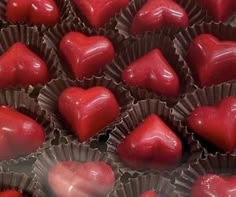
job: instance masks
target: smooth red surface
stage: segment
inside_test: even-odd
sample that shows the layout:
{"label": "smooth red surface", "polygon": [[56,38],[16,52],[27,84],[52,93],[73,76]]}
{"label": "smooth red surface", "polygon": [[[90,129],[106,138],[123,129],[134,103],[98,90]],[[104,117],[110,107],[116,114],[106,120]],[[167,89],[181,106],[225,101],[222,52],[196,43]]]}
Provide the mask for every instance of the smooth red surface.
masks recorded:
{"label": "smooth red surface", "polygon": [[144,192],[140,197],[158,197],[158,195],[153,191],[146,191],[148,192]]}
{"label": "smooth red surface", "polygon": [[206,9],[216,22],[217,21],[224,21],[228,18],[235,12],[236,12],[236,1],[234,0],[198,0],[198,1],[202,7]]}
{"label": "smooth red surface", "polygon": [[44,61],[29,49],[22,43],[17,42],[13,45],[1,56],[0,57],[0,88],[5,88],[5,87],[21,85],[25,86],[29,85],[44,84],[49,81],[49,75],[47,67]]}
{"label": "smooth red surface", "polygon": [[91,25],[96,28],[102,27],[106,22],[123,8],[124,8],[129,5],[129,0],[74,0],[75,4],[77,7],[87,19],[90,24]]}
{"label": "smooth red surface", "polygon": [[98,162],[90,162],[82,163],[70,161],[62,162],[54,165],[50,170],[48,176],[48,181],[52,189],[57,196],[70,197],[103,197],[107,195],[111,190],[114,185],[115,181],[115,175],[111,167],[105,163],[97,161]]}
{"label": "smooth red surface", "polygon": [[150,31],[162,28],[163,27],[167,26],[169,27],[184,28],[188,26],[188,16],[185,10],[173,0],[148,0],[146,4],[138,11],[134,18],[132,22],[131,29],[132,34],[138,34],[142,33],[146,31]]}
{"label": "smooth red surface", "polygon": [[48,25],[53,25],[59,22],[59,17],[60,17],[58,8],[54,0],[8,0],[6,11],[6,17],[8,21],[15,23],[29,23],[37,25],[43,24]]}
{"label": "smooth red surface", "polygon": [[236,131],[235,133],[236,127],[236,97],[227,97],[221,101],[221,102],[214,106],[202,106],[195,109],[187,119],[188,124],[193,131],[205,139],[219,148],[225,151],[233,151],[236,147]]}
{"label": "smooth red surface", "polygon": [[192,188],[191,197],[232,197],[236,196],[236,176],[228,177],[222,177],[217,175],[211,174],[207,174],[201,177],[197,180]]}
{"label": "smooth red surface", "polygon": [[212,35],[208,34],[201,34],[194,39],[191,44],[188,51],[188,60],[192,70],[196,73],[200,86],[205,87],[203,86],[208,86],[231,80],[236,79],[236,42],[230,41],[221,41]]}
{"label": "smooth red surface", "polygon": [[170,128],[156,115],[152,114],[145,119],[142,123],[125,138],[118,147],[117,151],[119,156],[126,164],[132,168],[137,169],[144,169],[151,168],[160,170],[167,169],[176,165],[180,161],[182,154],[182,143],[180,140]]}
{"label": "smooth red surface", "polygon": [[10,108],[6,106],[0,106],[0,160],[15,158],[19,156],[28,154],[35,151],[41,146],[45,139],[45,134],[43,129],[41,125],[40,125],[34,120],[29,117]]}
{"label": "smooth red surface", "polygon": [[102,129],[111,123],[116,120],[120,113],[119,106],[114,95],[107,89],[103,87],[95,87],[85,90],[81,88],[71,87],[63,91],[59,98],[58,103],[59,110],[62,115],[66,121],[72,128],[75,133],[78,137],[80,142],[86,141],[98,133]]}
{"label": "smooth red surface", "polygon": [[91,36],[89,37],[77,32],[71,32],[66,34],[61,41],[60,46],[60,51],[62,55],[69,65],[71,70],[76,78],[81,79],[85,77],[90,77],[96,74],[109,63],[111,62],[115,55],[114,49],[112,43],[106,38],[102,36]]}
{"label": "smooth red surface", "polygon": [[7,191],[0,192],[0,197],[23,197],[23,195],[17,191],[15,190],[5,190]]}
{"label": "smooth red surface", "polygon": [[179,79],[173,68],[169,64],[159,49],[154,49],[142,57],[138,59],[130,65],[124,70],[122,74],[122,78],[124,82],[130,85],[148,89],[162,95],[169,96],[178,96],[180,92],[180,84]]}

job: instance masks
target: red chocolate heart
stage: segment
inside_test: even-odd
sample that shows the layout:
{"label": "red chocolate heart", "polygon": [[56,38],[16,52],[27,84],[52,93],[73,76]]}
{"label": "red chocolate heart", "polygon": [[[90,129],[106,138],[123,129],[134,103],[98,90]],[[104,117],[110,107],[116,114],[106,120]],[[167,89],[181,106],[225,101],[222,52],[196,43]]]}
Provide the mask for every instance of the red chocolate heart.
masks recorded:
{"label": "red chocolate heart", "polygon": [[188,124],[192,130],[200,136],[204,138],[219,148],[225,151],[233,151],[236,147],[236,97],[229,97],[225,98],[215,106],[202,106],[195,109],[187,119]]}
{"label": "red chocolate heart", "polygon": [[94,36],[88,37],[80,33],[76,32],[71,32],[66,35],[62,38],[60,45],[60,51],[62,55],[69,65],[71,70],[76,78],[81,79],[85,77],[90,77],[96,74],[109,63],[111,62],[115,54],[113,46],[111,42],[106,38],[102,36]]}
{"label": "red chocolate heart", "polygon": [[49,75],[47,67],[44,61],[30,50],[22,43],[18,42],[13,45],[1,56],[0,57],[0,88],[3,88],[11,86],[22,85],[26,86],[28,85],[45,84],[49,79]]}
{"label": "red chocolate heart", "polygon": [[113,171],[110,166],[103,162],[92,162],[82,163],[70,161],[66,162],[62,162],[54,165],[50,170],[48,176],[48,181],[52,189],[57,196],[76,197],[76,196],[81,197],[102,197],[107,195],[111,190],[114,185],[115,181],[115,175]]}
{"label": "red chocolate heart", "polygon": [[13,23],[29,23],[37,25],[43,24],[48,25],[53,25],[59,22],[59,11],[56,4],[55,4],[54,0],[8,0],[6,11],[6,16],[7,20]]}
{"label": "red chocolate heart", "polygon": [[148,191],[144,193],[139,197],[158,197],[158,195],[153,191]]}
{"label": "red chocolate heart", "polygon": [[143,122],[124,139],[118,147],[117,153],[120,157],[126,164],[135,169],[146,169],[151,168],[160,170],[169,168],[174,166],[180,161],[182,154],[182,144],[180,140],[166,124],[156,115],[152,114],[146,118]]}
{"label": "red chocolate heart", "polygon": [[74,0],[75,4],[77,7],[87,19],[90,24],[91,25],[96,28],[102,27],[106,22],[108,22],[111,17],[112,17],[123,8],[124,8],[128,5],[129,1],[130,0]]}
{"label": "red chocolate heart", "polygon": [[130,85],[148,89],[160,94],[167,96],[178,96],[180,91],[180,85],[178,77],[174,70],[163,56],[159,49],[154,49],[145,55],[134,62],[123,71],[122,76],[123,81]]}
{"label": "red chocolate heart", "polygon": [[75,133],[78,137],[80,142],[86,141],[98,133],[102,129],[111,123],[116,120],[120,113],[119,106],[114,95],[107,89],[103,87],[94,87],[87,90],[80,88],[71,87],[64,90],[60,97],[58,101],[59,110],[63,117],[72,128]]}
{"label": "red chocolate heart", "polygon": [[14,110],[6,106],[0,106],[0,159],[2,160],[7,159],[11,159],[17,157],[21,155],[25,155],[35,151],[45,140],[45,134],[43,128],[34,120],[29,117]]}
{"label": "red chocolate heart", "polygon": [[192,188],[191,195],[191,197],[232,197],[236,196],[236,176],[228,177],[221,177],[217,175],[209,174],[207,174],[201,177],[197,180]]}
{"label": "red chocolate heart", "polygon": [[131,29],[132,34],[137,34],[142,33],[146,31],[152,31],[156,29],[159,29],[165,26],[175,27],[176,28],[180,28],[180,27],[184,28],[188,26],[188,16],[185,10],[179,5],[172,0],[148,0],[146,4],[138,11],[134,18],[132,22]]}
{"label": "red chocolate heart", "polygon": [[214,20],[219,21],[224,21],[232,15],[236,10],[236,1],[234,0],[198,0],[202,7],[206,9],[214,19]]}
{"label": "red chocolate heart", "polygon": [[235,68],[236,60],[236,42],[226,41],[220,41],[215,37],[209,34],[201,34],[194,39],[191,44],[188,51],[188,56],[189,64],[197,76],[201,87],[208,86],[235,79],[236,77],[236,66]]}
{"label": "red chocolate heart", "polygon": [[5,190],[7,191],[0,192],[0,197],[22,197],[24,196],[17,191],[15,190]]}

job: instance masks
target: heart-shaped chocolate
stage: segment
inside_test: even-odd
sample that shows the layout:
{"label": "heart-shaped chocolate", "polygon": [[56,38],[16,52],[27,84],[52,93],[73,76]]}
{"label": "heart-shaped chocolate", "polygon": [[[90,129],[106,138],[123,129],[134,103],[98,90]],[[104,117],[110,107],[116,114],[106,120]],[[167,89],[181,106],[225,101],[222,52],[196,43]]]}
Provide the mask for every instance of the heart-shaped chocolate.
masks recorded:
{"label": "heart-shaped chocolate", "polygon": [[217,175],[211,174],[207,174],[197,179],[192,188],[191,195],[191,197],[232,197],[236,196],[236,176],[228,177],[222,177]]}
{"label": "heart-shaped chocolate", "polygon": [[196,75],[198,79],[199,83],[201,87],[208,86],[231,80],[236,79],[236,42],[230,41],[220,41],[215,37],[209,34],[201,34],[194,39],[191,44],[189,48],[187,58],[191,67],[191,68]]}
{"label": "heart-shaped chocolate", "polygon": [[129,1],[130,0],[74,0],[74,2],[77,7],[86,18],[90,24],[91,25],[96,28],[102,27],[106,22],[108,22],[111,17],[112,17],[123,8],[124,8],[128,5]]}
{"label": "heart-shaped chocolate", "polygon": [[0,192],[0,197],[23,197],[23,195],[17,191],[15,190],[5,190],[7,191]]}
{"label": "heart-shaped chocolate", "polygon": [[81,197],[102,197],[106,196],[111,190],[114,185],[115,181],[115,175],[111,167],[105,163],[97,161],[98,162],[90,162],[82,163],[70,161],[66,161],[68,162],[63,162],[55,164],[49,171],[48,176],[48,181],[52,189],[57,196],[76,197],[76,196]]}
{"label": "heart-shaped chocolate", "polygon": [[28,154],[35,151],[41,146],[45,139],[45,135],[44,130],[37,122],[29,117],[14,110],[6,106],[0,106],[0,159],[5,160],[15,158],[19,156]]}
{"label": "heart-shaped chocolate", "polygon": [[140,197],[158,197],[158,195],[153,191],[149,191],[145,192],[143,194],[142,193]]}
{"label": "heart-shaped chocolate", "polygon": [[114,57],[115,53],[112,43],[106,38],[102,36],[93,36],[89,37],[77,32],[70,32],[64,36],[60,43],[60,51],[63,57],[70,67],[70,69],[75,77],[81,79],[85,77],[90,77],[93,75],[98,74],[99,71],[106,66],[106,64],[110,63]]}
{"label": "heart-shaped chocolate", "polygon": [[53,25],[59,22],[59,17],[60,17],[58,8],[54,1],[55,0],[8,0],[7,5],[6,12],[6,16],[7,20],[13,23],[29,23],[37,25],[42,25],[40,24],[49,25]]}
{"label": "heart-shaped chocolate", "polygon": [[13,45],[1,56],[0,57],[0,87],[3,88],[11,86],[23,85],[24,86],[30,85],[45,84],[49,79],[49,75],[47,67],[44,61],[29,49],[22,43],[18,42]]}
{"label": "heart-shaped chocolate", "polygon": [[145,55],[134,62],[125,69],[122,74],[122,78],[124,82],[130,85],[148,89],[162,95],[169,96],[178,96],[180,92],[180,84],[179,79],[173,68],[169,64],[159,49],[154,49]]}
{"label": "heart-shaped chocolate", "polygon": [[66,121],[72,128],[74,132],[78,137],[80,142],[86,141],[95,135],[105,127],[111,123],[116,120],[119,115],[120,111],[119,106],[114,95],[107,89],[103,87],[94,87],[87,90],[81,88],[71,87],[63,91],[59,98],[58,102],[59,110],[61,114]]}
{"label": "heart-shaped chocolate", "polygon": [[180,161],[182,154],[182,143],[172,130],[155,114],[151,114],[134,130],[122,141],[118,147],[117,152],[120,158],[129,166],[135,169],[149,169],[149,168],[161,170],[163,169],[167,169],[176,165]]}
{"label": "heart-shaped chocolate", "polygon": [[227,97],[214,106],[201,106],[195,109],[190,115],[187,120],[189,126],[194,132],[219,148],[225,151],[233,151],[236,147],[236,97]]}
{"label": "heart-shaped chocolate", "polygon": [[158,29],[162,29],[160,28],[168,26],[166,27],[184,28],[188,26],[188,16],[185,10],[179,5],[172,0],[148,0],[144,5],[137,13],[134,18],[132,22],[131,29],[132,34],[138,34],[142,33],[146,31],[152,31]]}

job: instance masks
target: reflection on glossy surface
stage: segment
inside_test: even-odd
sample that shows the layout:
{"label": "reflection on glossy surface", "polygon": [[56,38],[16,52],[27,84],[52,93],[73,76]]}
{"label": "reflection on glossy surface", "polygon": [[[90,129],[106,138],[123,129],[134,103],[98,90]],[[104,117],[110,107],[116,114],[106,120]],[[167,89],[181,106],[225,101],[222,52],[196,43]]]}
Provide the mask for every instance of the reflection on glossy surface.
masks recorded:
{"label": "reflection on glossy surface", "polygon": [[39,57],[35,54],[22,43],[16,43],[10,47],[1,57],[0,55],[0,88],[4,88],[5,87],[21,85],[25,86],[29,85],[44,84],[49,80],[49,75],[47,67],[44,61]]}
{"label": "reflection on glossy surface", "polygon": [[1,106],[0,109],[0,160],[15,158],[19,156],[28,154],[35,151],[44,141],[45,135],[43,128],[34,120],[29,117],[14,110],[6,106]]}
{"label": "reflection on glossy surface", "polygon": [[13,23],[29,23],[39,25],[39,24],[52,25],[56,24],[59,20],[59,11],[56,4],[55,4],[54,0],[8,0],[6,12],[7,21],[8,20]]}
{"label": "reflection on glossy surface", "polygon": [[148,89],[162,95],[169,96],[178,96],[180,92],[180,84],[179,79],[173,68],[170,66],[165,58],[162,54],[160,50],[154,49],[145,55],[134,62],[123,71],[122,77],[123,81],[130,85]]}
{"label": "reflection on glossy surface", "polygon": [[103,162],[90,162],[82,163],[70,161],[66,161],[68,162],[63,162],[55,164],[49,171],[48,177],[48,181],[52,189],[57,196],[76,197],[102,197],[107,195],[111,190],[114,185],[115,181],[115,176],[113,171],[110,166]]}
{"label": "reflection on glossy surface", "polygon": [[76,32],[71,32],[66,34],[61,41],[60,46],[60,51],[63,57],[69,65],[71,70],[76,78],[81,79],[85,77],[90,77],[95,74],[98,74],[99,71],[106,66],[106,64],[110,63],[114,57],[115,53],[112,43],[106,38],[102,36],[94,36],[88,37],[80,33]]}
{"label": "reflection on glossy surface", "polygon": [[158,197],[158,195],[153,191],[146,191],[148,192],[144,192],[140,197]]}
{"label": "reflection on glossy surface", "polygon": [[187,119],[189,125],[192,130],[200,136],[204,138],[219,148],[225,151],[233,151],[236,147],[236,131],[235,133],[236,127],[236,97],[227,97],[218,104],[214,106],[202,106],[195,109]]}
{"label": "reflection on glossy surface", "polygon": [[112,17],[123,8],[124,8],[128,5],[129,1],[130,0],[72,0],[76,3],[75,4],[77,7],[87,19],[91,26],[98,28],[103,26],[106,22],[108,22],[111,17]]}
{"label": "reflection on glossy surface", "polygon": [[116,120],[119,115],[119,107],[115,97],[108,89],[101,87],[96,87],[86,90],[79,88],[71,87],[64,90],[59,98],[58,104],[59,110],[63,117],[66,121],[72,128],[75,133],[78,137],[80,142],[86,141],[97,133],[102,129],[111,123]]}
{"label": "reflection on glossy surface", "polygon": [[148,0],[146,4],[141,8],[135,16],[132,23],[131,30],[132,34],[137,34],[142,33],[146,31],[151,31],[157,29],[159,29],[165,26],[176,27],[181,27],[183,28],[188,26],[188,16],[185,10],[179,5],[172,0]]}
{"label": "reflection on glossy surface", "polygon": [[176,165],[180,161],[182,154],[182,143],[180,140],[170,128],[156,115],[152,114],[145,119],[143,123],[142,123],[125,138],[118,147],[117,153],[120,157],[126,164],[132,168],[137,169],[147,169],[151,168],[160,170],[167,169]]}
{"label": "reflection on glossy surface", "polygon": [[236,195],[236,176],[228,177],[221,177],[217,175],[211,174],[206,174],[198,179],[193,186],[191,194],[191,197],[235,197]]}
{"label": "reflection on glossy surface", "polygon": [[188,51],[188,58],[189,64],[192,68],[193,72],[197,75],[200,86],[205,87],[203,86],[208,86],[231,80],[236,79],[236,42],[226,41],[220,41],[215,37],[209,34],[201,34],[194,39],[191,44]]}

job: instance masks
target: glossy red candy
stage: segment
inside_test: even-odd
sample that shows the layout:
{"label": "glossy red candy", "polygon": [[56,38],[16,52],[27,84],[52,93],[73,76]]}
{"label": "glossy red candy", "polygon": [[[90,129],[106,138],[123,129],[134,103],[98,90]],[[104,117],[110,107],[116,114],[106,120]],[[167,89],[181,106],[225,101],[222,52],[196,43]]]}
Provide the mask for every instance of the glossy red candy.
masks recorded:
{"label": "glossy red candy", "polygon": [[76,6],[87,19],[90,24],[91,25],[96,28],[102,27],[106,22],[108,22],[111,17],[112,17],[123,8],[126,8],[124,7],[128,6],[129,0],[74,0]]}
{"label": "glossy red candy", "polygon": [[158,197],[158,195],[153,191],[146,191],[148,192],[144,192],[140,197]]}
{"label": "glossy red candy", "polygon": [[48,176],[48,181],[52,189],[57,196],[74,197],[103,197],[107,195],[111,190],[114,185],[115,181],[115,175],[111,167],[105,163],[97,161],[98,162],[90,162],[82,163],[70,161],[62,162],[54,165],[50,170]]}
{"label": "glossy red candy", "polygon": [[188,26],[188,16],[185,10],[179,5],[172,0],[148,0],[135,16],[132,22],[131,29],[132,34],[138,34],[142,33],[146,31],[152,31],[158,29],[160,29],[167,26],[170,27],[180,28],[184,28]]}
{"label": "glossy red candy", "polygon": [[209,34],[201,34],[193,40],[189,48],[188,53],[188,58],[189,64],[197,76],[201,87],[208,86],[231,80],[236,79],[236,66],[235,68],[236,60],[236,42],[230,41],[220,41],[215,37]]}
{"label": "glossy red candy", "polygon": [[45,134],[43,128],[34,120],[29,117],[14,110],[6,106],[1,106],[0,109],[0,159],[2,160],[14,158],[19,156],[28,154],[35,151],[44,142],[45,138]]}
{"label": "glossy red candy", "polygon": [[106,66],[106,64],[110,63],[114,57],[115,53],[112,43],[106,38],[102,36],[94,36],[88,37],[80,33],[76,32],[71,32],[66,34],[61,41],[60,46],[60,51],[62,55],[68,64],[75,77],[81,79],[85,77],[90,77],[95,74],[98,74],[99,71]]}
{"label": "glossy red candy", "polygon": [[118,147],[117,151],[119,156],[126,164],[132,168],[137,169],[149,169],[149,168],[161,170],[163,169],[167,169],[176,165],[180,161],[182,154],[182,143],[180,140],[166,124],[156,115],[152,114],[145,119],[142,123],[125,138]]}
{"label": "glossy red candy", "polygon": [[114,95],[107,89],[103,87],[95,87],[85,90],[81,88],[71,87],[63,91],[58,101],[59,110],[62,115],[66,121],[72,128],[75,133],[78,137],[80,142],[86,141],[95,135],[102,129],[111,123],[116,120],[120,113],[119,106]]}
{"label": "glossy red candy", "polygon": [[28,85],[45,84],[49,79],[49,75],[47,67],[44,61],[29,49],[22,43],[17,42],[13,45],[1,56],[0,57],[0,88],[5,88],[5,87],[21,85],[27,86]]}
{"label": "glossy red candy", "polygon": [[204,138],[219,148],[225,151],[233,151],[236,147],[236,131],[235,133],[236,127],[236,97],[226,97],[221,102],[214,106],[202,106],[195,109],[187,119],[189,125],[192,130],[200,136]]}
{"label": "glossy red candy", "polygon": [[56,4],[55,4],[54,0],[8,0],[7,4],[6,13],[6,17],[8,21],[15,23],[29,23],[37,25],[43,24],[48,25],[53,25],[59,22],[59,11]]}
{"label": "glossy red candy", "polygon": [[145,55],[134,62],[125,69],[122,74],[122,78],[124,82],[130,85],[148,89],[162,95],[169,96],[178,96],[180,92],[180,84],[179,79],[173,68],[169,64],[159,49],[154,49]]}
{"label": "glossy red candy", "polygon": [[198,179],[195,183],[192,188],[191,195],[191,197],[232,197],[236,196],[236,176],[228,177],[222,177],[217,175],[211,174],[206,174]]}
{"label": "glossy red candy", "polygon": [[0,197],[23,197],[23,195],[17,191],[15,190],[5,190],[7,191],[0,192]]}
{"label": "glossy red candy", "polygon": [[228,18],[235,12],[236,12],[236,1],[234,0],[198,0],[202,7],[206,9],[216,22],[217,21],[224,21]]}

